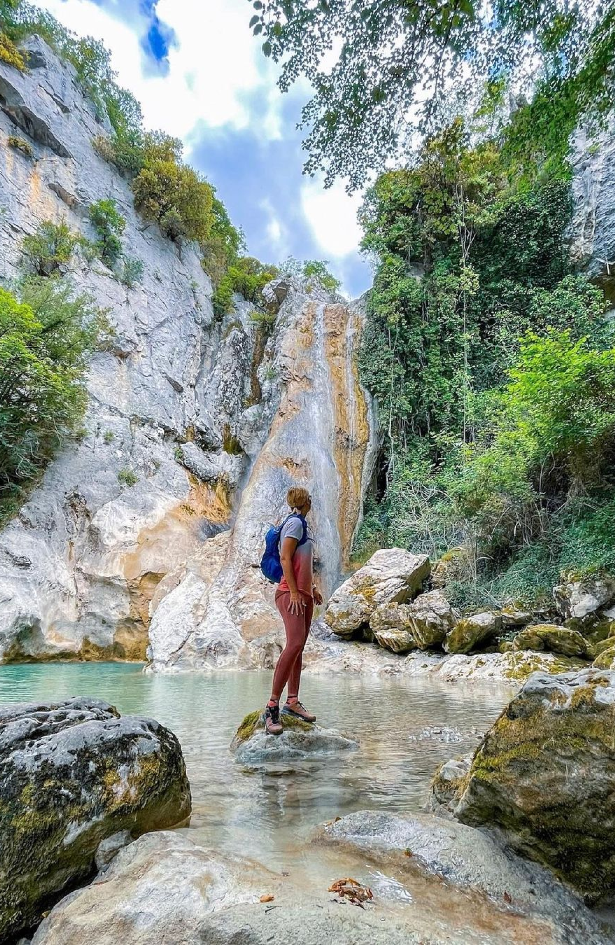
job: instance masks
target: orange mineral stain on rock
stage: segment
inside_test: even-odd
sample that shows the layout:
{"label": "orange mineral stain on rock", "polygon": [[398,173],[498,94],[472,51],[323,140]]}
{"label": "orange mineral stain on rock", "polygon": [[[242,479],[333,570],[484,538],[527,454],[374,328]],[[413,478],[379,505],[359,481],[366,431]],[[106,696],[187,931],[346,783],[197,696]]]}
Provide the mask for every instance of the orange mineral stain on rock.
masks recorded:
{"label": "orange mineral stain on rock", "polygon": [[155,526],[141,530],[137,540],[137,548],[123,558],[123,570],[130,599],[130,615],[121,629],[122,641],[125,647],[133,651],[140,645],[144,659],[150,615],[150,604],[161,581],[198,551],[204,540],[204,525],[227,525],[231,514],[231,499],[226,485],[221,481],[214,485],[205,483],[190,475],[191,490],[187,498],[169,510]]}
{"label": "orange mineral stain on rock", "polygon": [[330,370],[335,427],[334,457],[339,476],[339,503],[338,522],[340,535],[343,567],[348,568],[353,535],[359,518],[363,469],[370,438],[370,429],[366,399],[359,380],[357,364],[357,356],[362,330],[362,321],[360,315],[348,309],[344,304],[326,305],[324,313],[324,330],[325,356]]}

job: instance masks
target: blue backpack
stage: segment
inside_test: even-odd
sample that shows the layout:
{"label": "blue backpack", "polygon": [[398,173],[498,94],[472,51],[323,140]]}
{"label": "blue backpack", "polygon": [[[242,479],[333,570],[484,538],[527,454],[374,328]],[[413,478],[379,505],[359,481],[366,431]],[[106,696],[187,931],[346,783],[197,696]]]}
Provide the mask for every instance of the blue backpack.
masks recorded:
{"label": "blue backpack", "polygon": [[279,583],[283,576],[283,570],[280,558],[280,540],[281,532],[285,524],[293,517],[299,518],[302,523],[303,529],[302,539],[298,542],[297,547],[303,545],[307,539],[307,526],[305,520],[302,516],[292,512],[279,526],[271,526],[268,530],[265,537],[265,550],[261,560],[260,567],[263,574],[271,583]]}

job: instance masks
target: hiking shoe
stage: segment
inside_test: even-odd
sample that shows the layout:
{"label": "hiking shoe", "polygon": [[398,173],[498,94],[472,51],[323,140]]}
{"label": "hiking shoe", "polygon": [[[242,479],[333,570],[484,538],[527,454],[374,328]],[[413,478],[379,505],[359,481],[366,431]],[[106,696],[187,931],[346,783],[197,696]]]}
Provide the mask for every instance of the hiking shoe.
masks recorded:
{"label": "hiking shoe", "polygon": [[290,704],[287,701],[282,710],[282,715],[288,715],[302,720],[306,722],[313,723],[316,721],[316,716],[312,714],[305,708],[301,702],[297,702]]}
{"label": "hiking shoe", "polygon": [[273,735],[280,735],[283,731],[283,726],[280,721],[280,711],[279,706],[266,706],[263,717],[266,733]]}

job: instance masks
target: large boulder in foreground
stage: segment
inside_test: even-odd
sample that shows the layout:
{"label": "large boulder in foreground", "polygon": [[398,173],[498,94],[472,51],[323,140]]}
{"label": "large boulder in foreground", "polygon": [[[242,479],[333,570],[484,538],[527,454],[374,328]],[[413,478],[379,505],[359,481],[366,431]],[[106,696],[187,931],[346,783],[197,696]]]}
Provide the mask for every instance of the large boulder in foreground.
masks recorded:
{"label": "large boulder in foreground", "polygon": [[502,619],[500,615],[491,611],[487,611],[466,617],[458,621],[446,637],[444,648],[447,653],[458,654],[466,654],[479,645],[486,642],[500,630],[502,625]]}
{"label": "large boulder in foreground", "polygon": [[22,704],[0,707],[0,942],[37,922],[53,898],[93,872],[97,847],[105,837],[127,830],[135,837],[147,831],[173,826],[187,819],[191,811],[191,796],[180,745],[175,735],[154,720],[120,715],[113,707],[99,700],[81,697],[54,704]]}
{"label": "large boulder in foreground", "polygon": [[517,634],[513,642],[513,650],[522,650],[548,651],[571,657],[583,658],[588,656],[588,643],[581,633],[575,630],[552,624],[541,624],[527,627]]}
{"label": "large boulder in foreground", "polygon": [[407,601],[415,595],[430,572],[430,562],[427,555],[416,555],[402,549],[395,548],[378,550],[368,562],[339,587],[330,598],[325,615],[325,621],[336,634],[342,637],[351,638],[359,628],[368,623],[372,613],[379,605]]}
{"label": "large boulder in foreground", "polygon": [[[446,884],[446,907],[454,915],[458,893],[472,896],[475,915],[485,908],[487,899],[493,910],[489,927],[496,941],[556,943],[563,945],[603,945],[612,940],[577,896],[556,880],[550,872],[539,866],[512,855],[487,834],[463,824],[424,814],[403,817],[368,810],[353,813],[325,826],[317,840],[349,851],[356,850],[385,869],[397,868],[396,878],[407,884],[402,877],[418,873],[426,879],[437,877]],[[466,937],[460,928],[454,938],[436,937],[433,941],[475,942],[474,935]],[[498,909],[503,911],[501,929],[494,929]],[[521,919],[522,915],[540,920],[534,927]],[[479,941],[493,941],[488,934]]]}
{"label": "large boulder in foreground", "polygon": [[204,849],[183,832],[163,832],[144,836],[119,853],[101,880],[67,896],[54,908],[36,932],[31,945],[206,945],[269,945],[273,942],[297,945],[318,945],[330,941],[343,945],[365,942],[374,945],[412,945],[429,940],[427,921],[416,931],[412,924],[399,921],[399,913],[339,906],[326,891],[330,880],[311,892],[305,882],[295,885],[292,877],[283,877],[246,858]]}
{"label": "large boulder in foreground", "polygon": [[615,672],[590,669],[553,676],[535,673],[486,735],[473,760],[466,787],[455,810],[455,816],[466,824],[498,827],[518,851],[553,868],[592,903],[615,891]]}
{"label": "large boulder in foreground", "polygon": [[268,734],[265,729],[261,711],[256,711],[246,716],[239,727],[230,747],[236,761],[247,766],[259,766],[264,764],[331,757],[343,752],[356,750],[359,746],[356,741],[336,731],[324,728],[287,715],[280,715],[284,729],[283,734],[276,736]]}

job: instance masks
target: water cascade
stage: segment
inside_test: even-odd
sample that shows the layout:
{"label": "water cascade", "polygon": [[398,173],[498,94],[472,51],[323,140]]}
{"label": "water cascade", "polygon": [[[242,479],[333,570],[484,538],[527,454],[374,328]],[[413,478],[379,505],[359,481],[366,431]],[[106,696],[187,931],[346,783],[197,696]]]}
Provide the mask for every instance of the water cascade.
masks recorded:
{"label": "water cascade", "polygon": [[[273,364],[279,378],[278,405],[265,439],[254,460],[241,494],[231,530],[207,541],[178,584],[156,607],[150,628],[150,655],[153,669],[175,669],[234,664],[254,666],[268,665],[281,647],[281,622],[273,601],[273,590],[259,572],[258,565],[267,524],[284,516],[286,490],[293,484],[305,485],[313,495],[312,521],[316,537],[317,569],[324,593],[329,595],[347,564],[351,542],[361,514],[362,488],[372,456],[373,423],[370,406],[359,381],[355,358],[362,325],[361,313],[338,301],[333,302],[316,287],[293,285],[280,309],[275,328]],[[217,564],[211,569],[213,547],[218,551]]]}

